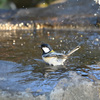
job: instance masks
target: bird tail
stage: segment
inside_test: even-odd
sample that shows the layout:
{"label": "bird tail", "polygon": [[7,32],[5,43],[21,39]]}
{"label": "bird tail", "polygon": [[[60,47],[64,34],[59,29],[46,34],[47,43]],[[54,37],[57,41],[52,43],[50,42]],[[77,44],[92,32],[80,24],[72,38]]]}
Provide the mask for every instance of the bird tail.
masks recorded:
{"label": "bird tail", "polygon": [[76,47],[67,54],[67,58],[68,57],[76,51],[80,49],[82,47],[78,45],[77,47]]}

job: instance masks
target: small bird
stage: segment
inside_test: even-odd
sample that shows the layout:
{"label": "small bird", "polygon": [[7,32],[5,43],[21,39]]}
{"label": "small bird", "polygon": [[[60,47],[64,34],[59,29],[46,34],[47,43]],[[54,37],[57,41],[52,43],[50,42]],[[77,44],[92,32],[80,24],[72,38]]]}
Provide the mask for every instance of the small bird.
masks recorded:
{"label": "small bird", "polygon": [[45,62],[50,65],[53,66],[64,65],[64,63],[72,53],[73,53],[79,49],[80,49],[80,46],[78,46],[71,51],[66,55],[62,53],[59,53],[55,52],[49,44],[41,44],[41,46],[40,46],[43,52],[42,57],[42,58],[44,61]]}

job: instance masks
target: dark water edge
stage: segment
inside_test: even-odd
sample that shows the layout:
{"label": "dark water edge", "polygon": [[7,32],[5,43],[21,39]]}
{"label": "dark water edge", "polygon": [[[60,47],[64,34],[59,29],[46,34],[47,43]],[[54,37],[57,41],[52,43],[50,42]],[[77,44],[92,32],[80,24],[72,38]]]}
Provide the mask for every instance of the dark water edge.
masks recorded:
{"label": "dark water edge", "polygon": [[[62,79],[65,78],[69,81],[71,76],[74,77],[75,75],[79,77],[75,74],[68,75],[72,71],[76,72],[79,76],[82,76],[82,81],[84,77],[87,81],[88,78],[89,80],[94,83],[88,83],[91,84],[95,83],[99,84],[100,76],[100,32],[98,31],[80,31],[52,30],[39,30],[37,31],[10,31],[0,32],[0,83],[0,89],[4,91],[13,92],[24,92],[32,93],[32,95],[37,96],[42,94],[42,96],[46,93],[51,93],[52,90],[56,87],[60,80],[64,80]],[[40,48],[37,47],[42,43],[46,43],[50,44],[55,51],[59,52],[66,53],[71,50],[75,47],[80,44],[81,45],[81,49],[76,52],[71,56],[69,58],[66,62],[65,65],[65,69],[63,66],[55,67],[49,66],[42,62],[41,59],[41,55],[42,53]],[[71,85],[71,80],[70,83],[66,82],[64,83],[69,85]],[[75,83],[80,84],[74,80],[74,81]],[[94,86],[91,85],[92,89]]]}

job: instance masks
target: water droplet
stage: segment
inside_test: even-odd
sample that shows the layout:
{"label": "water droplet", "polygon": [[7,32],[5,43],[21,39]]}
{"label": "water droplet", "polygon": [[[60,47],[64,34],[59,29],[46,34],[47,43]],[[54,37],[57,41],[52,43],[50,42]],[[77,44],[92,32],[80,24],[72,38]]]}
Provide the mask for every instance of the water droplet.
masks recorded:
{"label": "water droplet", "polygon": [[95,16],[97,16],[96,12],[94,15]]}
{"label": "water droplet", "polygon": [[22,37],[19,38],[22,39]]}
{"label": "water droplet", "polygon": [[21,43],[21,46],[23,46],[23,43]]}
{"label": "water droplet", "polygon": [[15,40],[13,40],[13,43],[15,43]]}
{"label": "water droplet", "polygon": [[59,41],[62,42],[62,40]]}
{"label": "water droplet", "polygon": [[15,45],[15,40],[13,40],[13,45]]}
{"label": "water droplet", "polygon": [[97,38],[94,40],[99,41],[99,39]]}

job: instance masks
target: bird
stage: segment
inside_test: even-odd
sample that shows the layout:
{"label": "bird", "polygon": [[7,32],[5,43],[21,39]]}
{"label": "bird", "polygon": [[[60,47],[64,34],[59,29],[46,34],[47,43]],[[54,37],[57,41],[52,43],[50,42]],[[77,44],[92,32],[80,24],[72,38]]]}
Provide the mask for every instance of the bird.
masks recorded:
{"label": "bird", "polygon": [[61,53],[59,53],[53,50],[51,46],[48,44],[43,43],[43,44],[40,45],[40,47],[42,50],[43,51],[42,56],[43,61],[48,64],[52,66],[55,66],[64,65],[65,61],[67,60],[69,56],[79,49],[80,49],[81,46],[77,46],[67,54]]}

